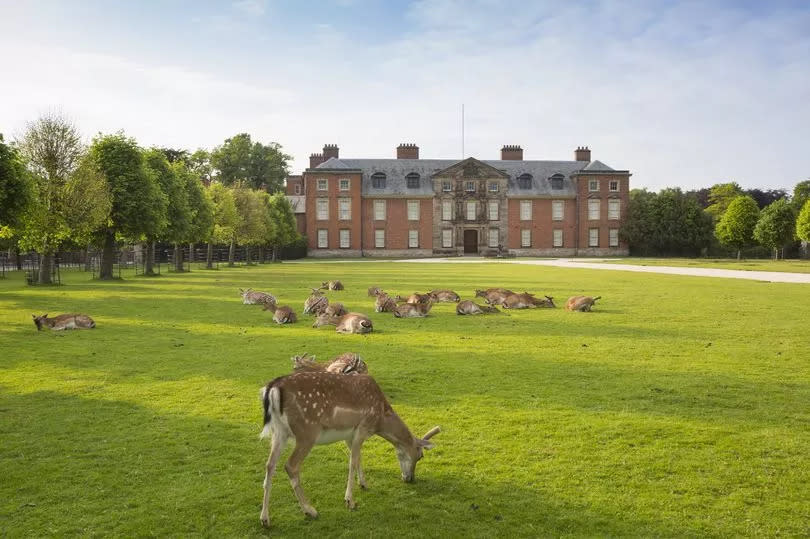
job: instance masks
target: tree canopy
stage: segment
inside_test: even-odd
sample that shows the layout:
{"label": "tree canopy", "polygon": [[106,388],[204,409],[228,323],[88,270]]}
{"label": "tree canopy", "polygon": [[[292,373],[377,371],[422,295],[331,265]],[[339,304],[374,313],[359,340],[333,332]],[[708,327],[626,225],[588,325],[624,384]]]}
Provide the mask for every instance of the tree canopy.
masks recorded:
{"label": "tree canopy", "polygon": [[720,243],[737,249],[737,257],[740,258],[740,250],[753,242],[753,231],[759,217],[759,208],[752,197],[745,195],[740,195],[733,199],[717,224],[715,230],[715,234]]}
{"label": "tree canopy", "polygon": [[224,144],[214,149],[211,154],[210,159],[211,165],[217,172],[217,179],[227,186],[238,185],[246,185],[256,189],[262,189],[272,193],[283,190],[284,181],[289,172],[288,162],[292,157],[283,153],[279,144],[272,142],[266,145],[252,141],[250,135],[246,133],[241,133],[225,140]]}
{"label": "tree canopy", "polygon": [[34,195],[34,187],[32,179],[27,170],[17,149],[5,143],[0,133],[0,238],[11,233],[10,229],[18,226],[22,223],[23,215],[33,201]]}
{"label": "tree canopy", "polygon": [[799,239],[806,242],[810,242],[810,199],[804,203],[801,209],[796,222],[796,234]]}
{"label": "tree canopy", "polygon": [[709,205],[705,210],[714,218],[715,222],[719,221],[732,201],[739,196],[744,194],[742,188],[735,182],[729,182],[716,184],[710,188],[708,199]]}
{"label": "tree canopy", "polygon": [[794,239],[796,214],[795,214],[792,206],[787,199],[783,198],[768,205],[761,213],[753,232],[754,239],[763,246],[771,248],[776,253],[789,242]]}

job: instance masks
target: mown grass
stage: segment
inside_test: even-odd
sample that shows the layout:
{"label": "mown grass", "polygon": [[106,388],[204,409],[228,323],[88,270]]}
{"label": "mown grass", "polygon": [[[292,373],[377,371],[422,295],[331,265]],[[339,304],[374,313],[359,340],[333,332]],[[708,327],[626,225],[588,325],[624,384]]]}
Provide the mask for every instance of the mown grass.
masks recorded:
{"label": "mown grass", "polygon": [[753,271],[791,272],[796,273],[810,273],[810,260],[779,260],[745,259],[739,261],[735,259],[705,259],[683,258],[656,258],[631,257],[613,260],[604,260],[604,262],[620,264],[631,264],[647,266],[660,266],[691,267]]}
{"label": "mown grass", "polygon": [[[65,287],[27,288],[18,273],[0,283],[0,534],[11,536],[73,535],[344,536],[651,536],[810,535],[810,336],[810,286],[491,263],[475,264],[345,263],[318,262],[192,272],[106,283],[92,281],[83,273],[64,274]],[[258,389],[267,380],[290,371],[290,356],[307,351],[325,359],[345,351],[359,352],[399,413],[418,435],[438,423],[445,429],[418,468],[416,483],[402,484],[392,447],[377,437],[365,443],[364,462],[370,490],[356,491],[357,511],[343,507],[348,454],[343,444],[316,447],[302,467],[303,486],[321,516],[314,522],[302,516],[283,470],[276,476],[271,503],[271,530],[262,530],[258,517],[267,442],[258,440],[261,418]],[[604,297],[592,314],[539,309],[487,317],[457,317],[453,305],[439,304],[428,319],[399,320],[374,312],[365,289],[373,284],[400,293],[450,286],[468,299],[476,287],[503,286],[552,295],[561,303],[573,293],[594,293]],[[235,289],[248,286],[271,291],[299,311],[309,288],[327,278],[341,278],[348,290],[328,294],[373,317],[375,332],[366,336],[342,336],[327,328],[312,329],[306,316],[295,326],[276,327],[259,307],[241,305]],[[97,319],[96,331],[36,332],[30,314],[84,311]]]}

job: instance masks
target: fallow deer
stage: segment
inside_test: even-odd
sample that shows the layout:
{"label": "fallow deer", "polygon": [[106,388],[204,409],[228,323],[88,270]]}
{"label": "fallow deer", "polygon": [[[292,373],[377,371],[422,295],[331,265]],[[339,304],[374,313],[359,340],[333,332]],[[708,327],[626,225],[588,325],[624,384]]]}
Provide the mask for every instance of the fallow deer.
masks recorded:
{"label": "fallow deer", "polygon": [[295,439],[295,447],[284,466],[301,509],[308,516],[316,518],[318,513],[306,498],[300,483],[300,465],[315,445],[324,445],[343,440],[350,449],[349,470],[344,500],[349,510],[356,507],[353,495],[355,474],[361,488],[367,487],[361,463],[361,448],[366,439],[377,434],[393,445],[399,462],[402,479],[406,482],[414,481],[416,464],[423,456],[423,451],[435,447],[429,439],[442,430],[437,426],[431,429],[421,438],[415,437],[389,404],[381,389],[372,377],[367,375],[345,376],[330,373],[302,372],[277,378],[263,387],[260,394],[264,413],[264,425],[261,435],[263,439],[272,436],[270,453],[267,461],[260,520],[264,526],[269,526],[269,499],[275,470],[288,438]]}
{"label": "fallow deer", "polygon": [[244,290],[240,288],[239,290],[244,304],[252,305],[253,304],[259,304],[276,303],[277,301],[274,295],[265,292],[255,291],[251,288]]}
{"label": "fallow deer", "polygon": [[539,307],[554,308],[555,306],[552,297],[546,296],[542,299],[536,298],[531,294],[527,292],[520,294],[513,294],[509,296],[503,301],[502,305],[504,309],[521,309]]}
{"label": "fallow deer", "polygon": [[331,281],[322,282],[320,289],[326,289],[336,291],[344,290],[343,284],[338,280],[329,280]]}
{"label": "fallow deer", "polygon": [[515,293],[510,290],[502,288],[491,288],[484,290],[476,290],[475,296],[484,298],[486,302],[492,305],[502,305],[506,298]]}
{"label": "fallow deer", "polygon": [[320,314],[329,304],[328,298],[318,289],[313,288],[309,297],[305,300],[304,305],[303,314]]}
{"label": "fallow deer", "polygon": [[96,324],[90,316],[82,314],[64,314],[58,315],[50,319],[47,313],[40,316],[32,315],[33,321],[36,326],[38,331],[48,328],[54,331],[59,331],[71,329],[91,329],[96,327]]}
{"label": "fallow deer", "polygon": [[318,316],[314,322],[312,327],[317,328],[326,325],[335,325],[337,333],[352,334],[363,334],[373,332],[373,326],[372,321],[365,315],[360,313],[350,312],[341,316],[330,316],[325,313]]}
{"label": "fallow deer", "polygon": [[348,313],[343,304],[339,302],[336,302],[328,304],[324,310],[320,313],[332,316],[342,316]]}
{"label": "fallow deer", "polygon": [[264,309],[265,310],[273,312],[273,320],[278,324],[285,324],[297,322],[297,317],[294,311],[288,306],[278,306],[274,303],[266,303]]}
{"label": "fallow deer", "polygon": [[381,293],[376,296],[375,305],[375,312],[393,312],[397,305],[396,301],[385,293]]}
{"label": "fallow deer", "polygon": [[458,315],[474,315],[492,313],[501,313],[495,306],[485,306],[479,305],[470,300],[464,300],[457,304],[456,311]]}
{"label": "fallow deer", "polygon": [[430,294],[421,294],[417,292],[408,296],[405,300],[406,303],[413,304],[426,304],[432,301]]}
{"label": "fallow deer", "polygon": [[601,299],[601,296],[592,297],[586,296],[574,296],[567,300],[565,308],[570,311],[590,312],[593,306],[597,300]]}
{"label": "fallow deer", "polygon": [[295,356],[292,358],[294,371],[325,372],[329,372],[337,374],[368,374],[368,368],[366,364],[359,355],[349,352],[338,356],[330,361],[321,363],[316,361],[314,356],[309,356],[307,353],[302,356]]}
{"label": "fallow deer", "polygon": [[368,290],[368,296],[371,297],[376,296],[384,292],[383,291],[380,287],[373,286],[375,287],[369,287]]}
{"label": "fallow deer", "polygon": [[397,306],[396,307],[393,312],[394,316],[398,318],[426,317],[431,309],[433,304],[430,301],[426,303],[404,303]]}
{"label": "fallow deer", "polygon": [[456,303],[460,301],[459,295],[453,291],[445,289],[439,289],[428,292],[428,294],[434,302],[454,302]]}

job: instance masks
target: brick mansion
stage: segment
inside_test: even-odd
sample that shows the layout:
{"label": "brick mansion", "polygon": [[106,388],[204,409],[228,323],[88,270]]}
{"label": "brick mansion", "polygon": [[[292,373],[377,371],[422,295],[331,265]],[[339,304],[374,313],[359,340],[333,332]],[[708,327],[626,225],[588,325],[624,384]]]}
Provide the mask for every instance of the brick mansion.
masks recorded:
{"label": "brick mansion", "polygon": [[592,158],[588,147],[577,147],[572,161],[523,160],[523,148],[512,145],[502,146],[499,160],[461,159],[420,159],[418,147],[412,143],[397,146],[395,159],[340,158],[338,146],[329,144],[319,153],[310,155],[310,165],[301,176],[289,176],[286,189],[297,217],[299,231],[308,237],[309,257],[378,256],[413,257],[511,253],[520,256],[626,255],[629,251],[617,234],[629,200],[629,171],[614,169]]}

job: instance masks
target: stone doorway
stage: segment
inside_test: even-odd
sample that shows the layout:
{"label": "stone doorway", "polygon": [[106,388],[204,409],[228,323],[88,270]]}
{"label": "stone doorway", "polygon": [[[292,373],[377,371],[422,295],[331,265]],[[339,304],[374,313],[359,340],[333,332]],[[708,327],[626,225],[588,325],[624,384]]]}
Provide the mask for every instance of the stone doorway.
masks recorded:
{"label": "stone doorway", "polygon": [[474,230],[464,230],[464,254],[478,254],[478,231],[473,229]]}

